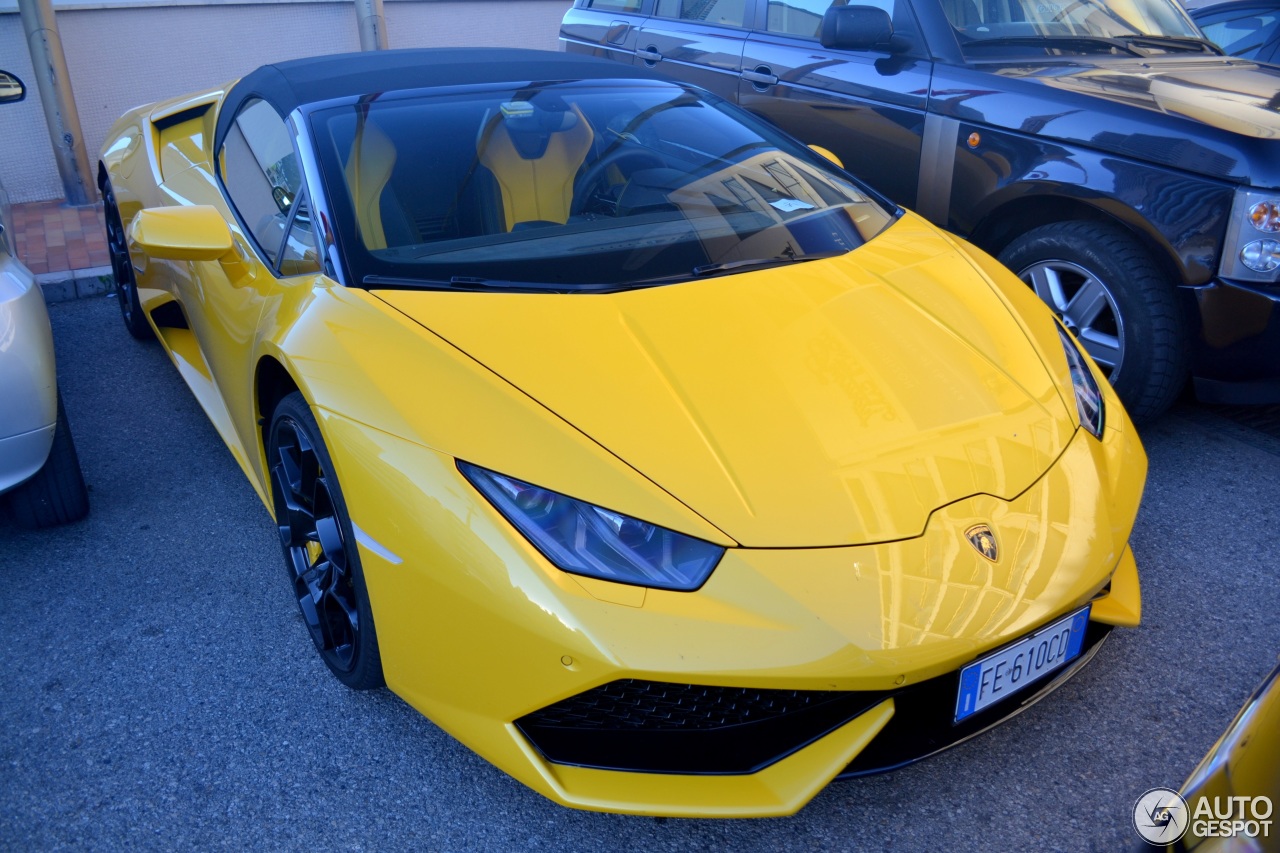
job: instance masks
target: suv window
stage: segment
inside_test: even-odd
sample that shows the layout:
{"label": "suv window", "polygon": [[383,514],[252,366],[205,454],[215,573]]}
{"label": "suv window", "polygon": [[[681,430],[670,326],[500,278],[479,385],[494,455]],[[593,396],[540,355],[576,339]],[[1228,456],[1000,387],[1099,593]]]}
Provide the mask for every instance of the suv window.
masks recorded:
{"label": "suv window", "polygon": [[643,0],[589,0],[588,7],[593,9],[613,11],[623,13],[639,13],[643,4]]}
{"label": "suv window", "polygon": [[[824,14],[833,6],[842,6],[849,5],[848,0],[768,0],[766,28],[768,32],[778,34],[807,38],[818,38]],[[892,16],[895,10],[893,0],[859,0],[860,4],[882,9]]]}
{"label": "suv window", "polygon": [[745,23],[748,0],[659,0],[656,11],[658,17],[683,19],[704,22],[710,24],[735,27],[744,27]]}
{"label": "suv window", "polygon": [[1223,48],[1227,53],[1239,56],[1254,57],[1280,27],[1280,13],[1273,10],[1251,7],[1247,8],[1234,8],[1199,20],[1199,25],[1209,39]]}
{"label": "suv window", "polygon": [[[223,182],[229,197],[265,258],[275,268],[295,206],[305,203],[301,173],[285,122],[267,102],[254,98],[241,109],[226,136],[220,156]],[[295,253],[289,274],[316,271],[314,247],[310,255],[313,269],[296,269],[306,265],[306,252]],[[313,244],[315,239],[299,236],[300,230],[310,229],[304,213],[297,224],[306,228],[293,227],[290,244],[306,238]]]}

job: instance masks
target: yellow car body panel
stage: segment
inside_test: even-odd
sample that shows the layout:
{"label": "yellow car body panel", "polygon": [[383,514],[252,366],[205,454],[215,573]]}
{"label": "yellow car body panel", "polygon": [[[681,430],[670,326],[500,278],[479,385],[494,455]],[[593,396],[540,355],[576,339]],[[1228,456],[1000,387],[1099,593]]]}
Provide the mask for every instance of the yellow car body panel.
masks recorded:
{"label": "yellow car body panel", "polygon": [[[317,416],[354,525],[389,687],[480,755],[554,801],[585,809],[691,816],[781,815],[795,812],[848,764],[895,716],[891,697],[756,773],[717,776],[626,772],[554,764],[529,743],[514,721],[550,704],[620,679],[791,690],[890,691],[938,677],[1087,604],[1100,625],[1134,625],[1140,617],[1139,577],[1127,544],[1141,497],[1147,457],[1117,398],[1095,369],[1108,412],[1101,440],[1080,429],[1065,358],[1052,315],[1016,278],[982,254],[909,214],[848,255],[794,266],[607,295],[486,294],[345,288],[323,274],[277,278],[258,258],[212,175],[211,130],[224,88],[132,111],[108,135],[101,159],[127,227],[142,209],[209,204],[225,219],[234,250],[219,261],[133,257],[142,307],[162,343],[268,508],[273,506],[264,448],[264,377],[287,375]],[[553,566],[460,472],[459,459],[722,546],[726,555],[695,593],[637,587],[572,575]],[[964,531],[978,522],[990,525],[1002,548],[994,562],[969,546]]]}
{"label": "yellow car body panel", "polygon": [[[1180,792],[1187,805],[1189,816],[1186,834],[1168,850],[1180,853],[1193,850],[1197,853],[1259,853],[1280,850],[1280,834],[1277,829],[1276,803],[1280,802],[1280,701],[1280,666],[1276,666],[1260,684],[1229,726],[1185,782]],[[1264,827],[1259,825],[1258,820],[1271,821]]]}
{"label": "yellow car body panel", "polygon": [[381,291],[377,294],[524,390],[698,510],[735,541],[753,547],[808,547],[893,540],[920,535],[929,511],[978,492],[1010,498],[1023,492],[1061,452],[1076,422],[1001,300],[974,269],[957,264],[953,245],[920,219],[910,215],[853,255],[735,276],[605,295],[485,294],[485,311],[476,311],[474,293]]}

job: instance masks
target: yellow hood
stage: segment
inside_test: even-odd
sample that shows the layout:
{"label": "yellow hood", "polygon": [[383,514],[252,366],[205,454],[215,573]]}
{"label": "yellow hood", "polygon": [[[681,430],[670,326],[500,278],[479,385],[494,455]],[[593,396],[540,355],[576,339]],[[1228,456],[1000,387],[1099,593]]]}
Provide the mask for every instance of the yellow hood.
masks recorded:
{"label": "yellow hood", "polygon": [[870,243],[840,258],[614,294],[473,293],[395,290],[375,294],[536,399],[746,547],[804,547],[861,544],[919,536],[934,509],[978,493],[1009,499],[1031,486],[1063,451],[1076,425],[1040,355],[989,284],[949,242],[910,214]]}

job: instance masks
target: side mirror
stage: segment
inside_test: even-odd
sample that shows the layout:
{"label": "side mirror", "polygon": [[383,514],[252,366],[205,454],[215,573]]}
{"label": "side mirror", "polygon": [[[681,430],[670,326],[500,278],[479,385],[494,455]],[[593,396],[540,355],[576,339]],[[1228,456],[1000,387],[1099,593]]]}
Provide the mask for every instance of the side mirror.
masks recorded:
{"label": "side mirror", "polygon": [[287,215],[293,203],[293,199],[289,195],[287,191],[283,187],[275,186],[272,190],[272,196],[275,203],[280,212]]}
{"label": "side mirror", "polygon": [[24,100],[26,93],[25,86],[17,76],[5,71],[0,71],[0,103],[15,103]]}
{"label": "side mirror", "polygon": [[887,12],[877,7],[856,5],[852,6],[831,6],[824,15],[819,34],[820,42],[825,48],[866,51],[898,52],[906,48],[904,40],[894,38],[894,31],[891,19]]}
{"label": "side mirror", "polygon": [[813,144],[807,146],[813,151],[843,169],[844,165],[841,159],[835,154],[827,148]]}
{"label": "side mirror", "polygon": [[217,260],[234,252],[233,238],[226,223],[216,208],[206,205],[199,206],[152,208],[139,211],[129,229],[129,242],[150,258],[170,260],[201,261]]}

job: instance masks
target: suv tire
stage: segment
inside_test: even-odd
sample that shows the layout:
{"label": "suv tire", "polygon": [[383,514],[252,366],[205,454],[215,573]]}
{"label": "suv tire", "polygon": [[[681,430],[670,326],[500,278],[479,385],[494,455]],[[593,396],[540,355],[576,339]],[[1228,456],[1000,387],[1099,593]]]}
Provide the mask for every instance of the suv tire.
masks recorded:
{"label": "suv tire", "polygon": [[1149,253],[1121,226],[1101,222],[1070,221],[1037,227],[1012,241],[999,255],[999,260],[1032,287],[1097,361],[1136,424],[1149,421],[1166,411],[1184,387],[1188,371],[1185,335],[1174,293]]}

